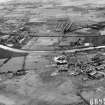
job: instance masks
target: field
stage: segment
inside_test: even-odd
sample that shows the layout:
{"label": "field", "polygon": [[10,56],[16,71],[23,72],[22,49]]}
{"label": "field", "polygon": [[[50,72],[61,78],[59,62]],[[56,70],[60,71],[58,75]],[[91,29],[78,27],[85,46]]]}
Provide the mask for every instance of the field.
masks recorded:
{"label": "field", "polygon": [[[79,64],[76,62],[90,63],[92,58],[96,55],[100,54],[104,55],[101,57],[104,59],[103,63],[104,69],[100,72],[105,73],[105,62],[104,56],[105,58],[104,48],[89,50],[90,51],[71,52],[75,49],[81,49],[95,46],[96,47],[105,45],[105,0],[96,1],[96,0],[46,0],[11,0],[5,3],[0,3],[0,44],[8,46],[12,43],[14,43],[14,48],[31,52],[28,55],[25,60],[25,65],[24,69],[29,73],[21,76],[14,76],[13,78],[9,78],[4,75],[0,75],[1,80],[0,81],[0,103],[4,105],[93,105],[92,102],[96,105],[104,105],[105,101],[105,77],[99,79],[95,79],[87,78],[86,74],[82,74],[74,76],[75,75],[70,75],[71,71],[79,71],[76,65],[74,68],[70,65],[69,69],[70,73],[66,72],[53,76],[50,75],[59,69],[55,66],[54,57],[57,56],[62,55],[62,52],[68,58],[69,64],[73,63],[74,65]],[[9,61],[2,65],[6,58],[4,59],[0,59],[0,63],[1,65],[0,69],[0,73],[10,71],[15,72],[21,69],[24,64],[24,57],[23,56],[19,57],[12,57]],[[7,40],[1,43],[1,39],[5,36],[9,38],[15,38],[19,35],[26,39],[18,46],[15,42],[11,42],[14,40]],[[7,52],[0,54],[1,55],[5,55]],[[63,52],[67,50],[67,54]],[[96,98],[97,102],[94,102]]]}

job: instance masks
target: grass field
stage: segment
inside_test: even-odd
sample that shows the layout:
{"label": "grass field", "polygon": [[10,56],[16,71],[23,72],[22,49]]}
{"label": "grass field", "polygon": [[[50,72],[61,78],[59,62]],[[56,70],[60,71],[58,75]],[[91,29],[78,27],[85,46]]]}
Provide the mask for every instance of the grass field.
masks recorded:
{"label": "grass field", "polygon": [[[100,22],[104,24],[105,18],[105,0],[95,1],[97,0],[30,0],[12,0],[8,2],[0,4],[0,32],[5,33],[11,34],[14,30],[18,30],[20,27],[24,27],[29,28],[32,33],[34,33],[33,36],[37,36],[28,41],[27,44],[22,47],[22,49],[35,50],[54,50],[59,48],[60,45],[65,47],[69,46],[69,49],[73,49],[69,45],[72,40],[74,42],[79,39],[75,35],[96,35],[100,36],[104,32],[105,28],[99,29],[100,30],[92,29],[82,29],[75,32],[67,33],[63,38],[62,27],[59,32],[56,31],[57,25],[61,24],[61,26],[65,19],[67,23],[68,21],[73,24],[72,29],[82,26],[96,24]],[[51,73],[57,70],[57,67],[51,66],[53,62],[54,64],[53,57],[61,54],[56,51],[55,52],[41,53],[31,53],[27,56],[25,69],[29,71],[26,75],[19,77],[6,80],[0,83],[0,103],[4,103],[6,105],[90,105],[90,99],[99,99],[104,100],[105,96],[105,79],[83,81],[83,75],[71,76],[66,73],[62,73],[56,76],[51,77]],[[13,58],[0,68],[0,72],[15,71],[21,69],[23,61],[23,57],[17,57]],[[104,35],[100,37],[95,37],[85,39],[86,42],[90,41],[91,42],[98,46],[99,45],[104,44]],[[98,52],[93,50],[92,54],[85,52],[87,54],[88,58],[92,56]],[[81,55],[76,55],[78,59],[79,57],[83,60],[86,60],[81,51]],[[0,65],[4,60],[5,59],[0,59]],[[66,37],[69,35],[74,35],[74,37]],[[43,37],[47,35],[49,37]],[[71,56],[73,54],[67,54]],[[60,37],[53,37],[58,36]],[[78,46],[75,47],[78,48]],[[25,33],[20,33],[23,34]]]}

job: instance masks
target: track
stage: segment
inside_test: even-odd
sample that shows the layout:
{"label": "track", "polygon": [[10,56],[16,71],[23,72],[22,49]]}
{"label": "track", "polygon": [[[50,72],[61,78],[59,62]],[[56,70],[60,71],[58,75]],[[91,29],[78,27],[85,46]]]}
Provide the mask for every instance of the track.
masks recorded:
{"label": "track", "polygon": [[7,58],[5,57],[7,52],[7,56],[9,56],[9,54],[14,57],[17,56],[21,55],[19,56],[24,55],[26,55],[32,53],[42,53],[53,52],[57,51],[58,52],[62,53],[63,52],[68,53],[66,52],[72,53],[86,51],[98,49],[105,48],[105,46],[89,47],[87,48],[81,48],[69,50],[55,50],[55,51],[51,50],[52,51],[48,50],[50,51],[46,50],[29,50],[23,49],[25,50],[21,49],[12,48],[2,45],[0,45],[0,59],[4,58],[2,57]]}

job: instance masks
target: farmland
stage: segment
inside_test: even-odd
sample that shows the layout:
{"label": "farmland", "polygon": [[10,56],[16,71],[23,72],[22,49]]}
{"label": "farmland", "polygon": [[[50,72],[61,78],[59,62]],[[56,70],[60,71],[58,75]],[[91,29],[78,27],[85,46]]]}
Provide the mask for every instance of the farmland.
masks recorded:
{"label": "farmland", "polygon": [[[24,51],[29,52],[24,60],[24,56],[13,57],[8,51],[0,54],[0,58],[7,54],[10,58],[9,60],[5,58],[6,59],[0,59],[0,103],[7,105],[90,105],[90,101],[94,101],[94,99],[103,100],[95,105],[104,105],[105,93],[105,52],[104,48],[95,49],[89,50],[83,50],[79,51],[81,49],[97,47],[101,46],[105,46],[105,0],[98,1],[92,0],[57,0],[12,0],[5,3],[0,3],[0,45],[6,46],[12,49],[18,49]],[[54,60],[54,57],[58,57],[63,55],[66,56],[68,64],[68,72],[59,72],[59,67]],[[22,70],[24,65],[25,73],[20,74],[16,71]],[[100,73],[99,78],[95,77],[93,71]],[[93,72],[88,75],[87,74],[88,69]],[[52,76],[53,73],[56,73],[56,70],[59,74]],[[76,48],[78,51],[74,51]],[[23,63],[25,59],[25,64]]]}

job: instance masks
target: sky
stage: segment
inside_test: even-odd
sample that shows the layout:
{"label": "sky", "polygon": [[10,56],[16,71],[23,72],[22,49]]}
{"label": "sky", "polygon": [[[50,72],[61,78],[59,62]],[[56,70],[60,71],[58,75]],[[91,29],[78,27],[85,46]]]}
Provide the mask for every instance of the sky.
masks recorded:
{"label": "sky", "polygon": [[[58,1],[66,5],[76,5],[75,2],[79,5],[80,4],[88,4],[86,3],[93,4],[98,4],[98,5],[102,4],[100,5],[105,4],[105,0],[14,0],[17,1],[40,1],[44,2],[53,1]],[[15,1],[13,0],[0,0],[0,3],[4,3],[8,1]]]}
{"label": "sky", "polygon": [[11,0],[0,0],[0,3],[9,1]]}

